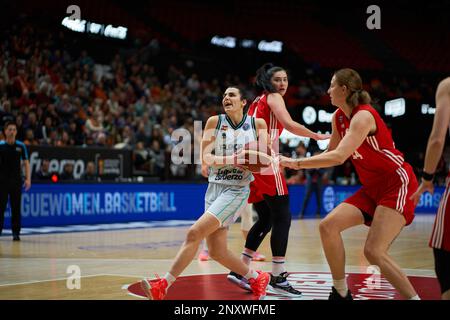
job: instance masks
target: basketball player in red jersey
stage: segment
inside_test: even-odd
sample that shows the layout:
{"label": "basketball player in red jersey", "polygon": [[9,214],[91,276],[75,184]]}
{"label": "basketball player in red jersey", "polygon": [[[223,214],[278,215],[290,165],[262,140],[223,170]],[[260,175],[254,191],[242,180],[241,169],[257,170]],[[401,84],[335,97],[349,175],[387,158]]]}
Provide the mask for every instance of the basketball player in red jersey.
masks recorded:
{"label": "basketball player in red jersey", "polygon": [[[251,192],[248,202],[253,204],[254,208],[258,215],[258,220],[249,231],[241,258],[248,265],[267,233],[271,230],[272,269],[271,280],[268,288],[269,292],[279,293],[291,296],[298,296],[302,293],[294,289],[287,280],[288,274],[285,269],[285,256],[287,248],[291,218],[289,203],[288,191],[285,178],[277,165],[270,173],[254,174],[255,179],[250,186]],[[278,144],[280,135],[285,128],[296,135],[309,137],[317,140],[328,139],[330,135],[315,133],[293,120],[287,110],[283,99],[288,87],[288,78],[287,73],[283,68],[270,64],[266,64],[257,70],[256,83],[263,91],[261,95],[256,98],[248,110],[248,114],[255,117],[264,119],[267,125],[272,149],[276,155],[279,151]],[[232,272],[227,276],[230,281],[248,289],[244,279],[239,275]]]}
{"label": "basketball player in red jersey", "polygon": [[329,300],[352,299],[351,293],[348,289],[345,277],[345,254],[341,232],[353,226],[364,224],[370,226],[364,249],[364,253],[370,264],[378,266],[381,272],[405,299],[419,300],[418,295],[406,276],[389,255],[388,250],[391,244],[405,225],[409,225],[414,217],[415,203],[409,198],[417,190],[418,184],[411,166],[405,162],[402,153],[396,149],[394,143],[386,125],[376,110],[370,104],[370,95],[362,89],[362,80],[358,73],[351,69],[342,69],[334,73],[328,92],[331,98],[331,103],[338,108],[332,119],[332,134],[327,152],[309,158],[293,159],[281,156],[280,165],[295,169],[331,167],[342,164],[349,156],[363,185],[356,193],[337,206],[327,217],[322,220],[319,227],[323,247],[333,278],[333,287]]}
{"label": "basketball player in red jersey", "polygon": [[[428,142],[426,153],[424,166],[421,183],[418,189],[411,198],[417,205],[422,194],[426,191],[433,193],[434,189],[433,183],[434,173],[443,151],[445,143],[447,131],[450,123],[450,76],[439,83],[436,93],[436,109],[433,126]],[[435,264],[435,271],[440,284],[442,297],[443,300],[450,300],[450,199],[450,171],[446,181],[446,189],[441,199],[440,205],[435,220],[431,237],[429,244],[433,249]]]}

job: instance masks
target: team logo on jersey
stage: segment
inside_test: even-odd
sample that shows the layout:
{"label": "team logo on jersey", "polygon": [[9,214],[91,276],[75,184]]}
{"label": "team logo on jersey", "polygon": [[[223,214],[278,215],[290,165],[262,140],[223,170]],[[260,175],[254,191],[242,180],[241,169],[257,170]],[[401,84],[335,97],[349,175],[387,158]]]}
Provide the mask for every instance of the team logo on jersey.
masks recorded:
{"label": "team logo on jersey", "polygon": [[226,131],[228,129],[228,125],[222,125],[220,130],[222,131]]}
{"label": "team logo on jersey", "polygon": [[339,122],[341,122],[342,124],[343,120],[343,116],[341,114],[338,118]]}
{"label": "team logo on jersey", "polygon": [[242,128],[243,128],[244,131],[247,131],[250,127],[251,126],[247,123],[245,123]]}

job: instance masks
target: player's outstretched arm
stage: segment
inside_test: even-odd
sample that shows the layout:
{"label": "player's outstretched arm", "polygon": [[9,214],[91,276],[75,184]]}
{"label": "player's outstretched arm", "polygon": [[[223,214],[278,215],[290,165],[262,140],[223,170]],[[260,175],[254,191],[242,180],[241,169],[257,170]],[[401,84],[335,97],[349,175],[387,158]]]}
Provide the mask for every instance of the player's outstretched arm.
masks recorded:
{"label": "player's outstretched arm", "polygon": [[323,140],[331,138],[329,134],[322,134],[316,133],[310,130],[304,126],[293,120],[286,108],[284,100],[282,96],[278,93],[270,93],[267,98],[267,102],[275,116],[281,123],[285,129],[299,136],[303,136],[311,138],[317,140]]}
{"label": "player's outstretched arm", "polygon": [[294,159],[282,156],[279,160],[281,166],[290,167],[288,168],[298,169],[321,168],[334,166],[343,164],[357,149],[364,141],[372,129],[376,128],[375,120],[369,111],[359,111],[353,118],[347,133],[338,144],[334,150],[314,156],[308,158]]}

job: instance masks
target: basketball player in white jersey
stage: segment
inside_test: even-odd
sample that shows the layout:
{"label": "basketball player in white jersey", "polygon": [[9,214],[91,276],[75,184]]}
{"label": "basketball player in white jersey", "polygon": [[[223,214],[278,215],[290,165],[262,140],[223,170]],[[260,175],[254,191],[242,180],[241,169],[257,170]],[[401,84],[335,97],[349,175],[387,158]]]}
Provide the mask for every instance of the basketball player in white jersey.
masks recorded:
{"label": "basketball player in white jersey", "polygon": [[226,114],[210,117],[207,122],[201,145],[202,149],[202,163],[210,167],[208,179],[209,183],[205,198],[205,212],[189,229],[184,242],[173,262],[169,271],[164,277],[153,280],[143,279],[141,285],[148,298],[154,300],[162,300],[166,296],[167,291],[176,279],[194,258],[202,240],[206,238],[211,258],[215,260],[230,270],[244,276],[249,282],[256,299],[265,298],[265,291],[270,278],[269,274],[251,269],[227,248],[227,227],[237,219],[240,210],[247,202],[250,191],[250,183],[254,178],[252,172],[242,166],[238,165],[239,157],[235,154],[242,155],[239,151],[247,143],[258,140],[264,145],[267,145],[267,127],[264,121],[248,116],[244,109],[247,102],[242,95],[241,90],[235,87],[228,87],[224,93],[222,103]]}

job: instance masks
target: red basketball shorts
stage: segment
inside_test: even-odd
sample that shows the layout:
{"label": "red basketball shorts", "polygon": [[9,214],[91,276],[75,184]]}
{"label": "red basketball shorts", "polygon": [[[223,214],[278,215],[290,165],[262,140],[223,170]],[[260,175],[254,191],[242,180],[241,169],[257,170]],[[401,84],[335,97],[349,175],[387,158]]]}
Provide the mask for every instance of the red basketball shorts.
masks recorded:
{"label": "red basketball shorts", "polygon": [[379,179],[367,185],[363,185],[356,193],[344,201],[344,202],[352,205],[360,209],[363,213],[365,217],[365,224],[370,226],[377,206],[383,206],[394,209],[403,215],[406,220],[406,226],[413,222],[415,206],[412,200],[408,198],[418,189],[418,182],[411,166],[405,162],[402,167],[393,172],[387,174],[381,175]]}
{"label": "red basketball shorts", "polygon": [[271,196],[278,195],[288,195],[288,190],[285,178],[283,174],[279,170],[275,170],[275,174],[271,175],[253,174],[255,179],[250,185],[250,195],[247,203],[256,203],[264,200],[263,195],[267,195]]}

